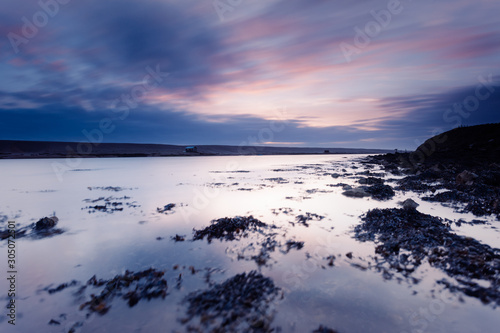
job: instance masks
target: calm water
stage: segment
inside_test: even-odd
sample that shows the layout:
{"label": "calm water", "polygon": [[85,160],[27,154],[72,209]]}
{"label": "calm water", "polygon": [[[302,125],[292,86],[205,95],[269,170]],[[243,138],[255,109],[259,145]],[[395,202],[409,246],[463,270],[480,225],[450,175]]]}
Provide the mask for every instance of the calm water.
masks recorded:
{"label": "calm water", "polygon": [[[78,332],[183,332],[187,328],[177,320],[185,315],[186,305],[182,301],[187,294],[196,290],[209,288],[204,274],[210,269],[212,282],[220,283],[240,273],[258,270],[283,290],[284,298],[270,305],[277,311],[271,327],[281,327],[283,332],[311,332],[321,324],[342,332],[496,332],[500,324],[500,310],[464,295],[451,294],[435,282],[446,275],[424,263],[413,276],[421,279],[417,285],[397,277],[387,281],[378,271],[358,267],[374,254],[374,243],[361,243],[352,238],[352,228],[360,222],[360,216],[371,208],[397,207],[397,202],[410,197],[420,204],[419,211],[446,218],[472,220],[472,215],[455,213],[452,208],[422,201],[413,193],[400,193],[392,200],[382,202],[371,199],[357,199],[343,196],[341,187],[328,186],[339,183],[356,184],[356,178],[332,178],[329,174],[343,169],[356,175],[359,156],[330,155],[324,156],[193,157],[153,158],[87,159],[70,167],[58,178],[54,170],[55,162],[66,166],[65,160],[0,160],[0,228],[6,229],[7,220],[15,220],[19,229],[55,212],[64,233],[41,239],[24,238],[17,240],[17,319],[15,328],[7,323],[5,306],[0,316],[0,332],[66,332],[77,322],[83,323]],[[141,271],[152,267],[165,271],[169,286],[166,299],[142,300],[132,309],[120,297],[113,300],[110,311],[104,316],[93,314],[87,319],[79,307],[89,295],[75,296],[75,286],[50,295],[44,288],[75,280],[84,283],[94,275],[98,278],[109,279],[126,271]],[[259,267],[250,257],[259,250],[250,244],[259,241],[259,235],[251,235],[240,242],[191,241],[193,230],[208,226],[213,219],[249,215],[278,227],[277,241],[283,243],[287,240],[304,241],[304,248],[287,252],[274,251],[266,266]],[[482,218],[492,224],[452,228],[455,233],[471,236],[494,247],[500,247],[500,233],[491,227],[499,222]],[[0,299],[7,304],[7,243],[0,243]],[[111,212],[94,211],[85,207],[98,204],[88,201],[111,197],[112,202],[120,202],[123,210]],[[296,223],[296,216],[309,212],[325,217],[309,221],[309,227]],[[159,214],[156,209],[170,203],[177,204],[170,214]],[[186,242],[175,242],[169,238],[177,234],[186,236]],[[184,275],[181,288],[174,288],[179,273]],[[334,266],[328,266],[330,254],[336,256]],[[194,275],[189,272],[189,265],[200,271]],[[61,325],[48,325],[51,319],[57,320]],[[109,186],[120,187],[119,191],[110,190]],[[345,257],[350,251],[353,259]]]}

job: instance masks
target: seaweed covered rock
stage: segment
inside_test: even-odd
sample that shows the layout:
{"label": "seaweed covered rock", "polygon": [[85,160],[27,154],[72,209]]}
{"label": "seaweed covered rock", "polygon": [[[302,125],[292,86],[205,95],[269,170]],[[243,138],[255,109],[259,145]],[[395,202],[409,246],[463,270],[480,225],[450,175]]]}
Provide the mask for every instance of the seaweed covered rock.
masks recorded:
{"label": "seaweed covered rock", "polygon": [[[450,221],[421,213],[414,209],[375,209],[370,211],[362,218],[363,223],[355,227],[355,238],[361,241],[372,241],[377,243],[376,252],[384,257],[391,269],[408,276],[425,260],[432,266],[441,270],[449,276],[454,277],[465,294],[478,298],[485,303],[493,302],[500,305],[500,249],[493,248],[472,238],[456,235],[450,231]],[[472,282],[473,279],[484,280],[488,286]]]}
{"label": "seaweed covered rock", "polygon": [[[55,228],[59,220],[55,215],[50,217],[44,217],[37,221],[37,222],[17,229],[15,234],[16,240],[25,237],[29,237],[35,239],[39,239],[56,235],[64,233],[63,229]],[[11,234],[8,228],[4,230],[0,230],[0,240],[3,240],[9,238]]]}
{"label": "seaweed covered rock", "polygon": [[445,189],[446,191],[432,195],[426,194],[425,200],[451,204],[456,207],[460,204],[465,203],[465,207],[459,212],[470,212],[477,216],[494,215],[500,220],[500,123],[457,128],[429,139],[412,153],[401,153],[369,156],[362,162],[366,164],[377,164],[390,169],[400,168],[406,176],[398,181],[398,186],[394,189],[404,191],[425,192],[430,191],[434,193],[439,190]]}
{"label": "seaweed covered rock", "polygon": [[59,220],[56,216],[51,216],[53,217],[45,217],[36,222],[34,226],[33,225],[33,230],[38,231],[46,231],[54,227],[55,227]]}
{"label": "seaweed covered rock", "polygon": [[[285,235],[279,235],[276,231],[281,228],[274,225],[269,225],[256,219],[251,216],[245,217],[236,217],[232,218],[223,218],[212,221],[210,226],[200,230],[194,230],[193,241],[202,240],[206,237],[209,244],[213,238],[228,241],[242,240],[242,238],[249,238],[246,242],[238,243],[233,249],[227,250],[231,253],[234,253],[237,260],[252,260],[259,266],[266,266],[271,258],[271,254],[277,250],[286,255],[291,249],[301,250],[304,246],[304,242],[287,239],[283,244],[279,239]],[[312,213],[307,213],[296,217],[298,223],[308,226],[307,220],[320,220],[325,217]],[[294,221],[289,223],[295,225]]]}
{"label": "seaweed covered rock", "polygon": [[206,235],[208,243],[214,238],[222,240],[222,239],[229,240],[234,240],[242,235],[247,231],[254,231],[261,227],[265,227],[268,225],[251,216],[245,217],[238,216],[231,218],[226,217],[211,221],[211,225],[201,230],[194,230],[193,240],[198,240],[203,239]]}
{"label": "seaweed covered rock", "polygon": [[272,332],[270,325],[274,316],[274,310],[270,304],[282,294],[280,290],[271,279],[266,277],[255,271],[239,274],[219,284],[213,285],[210,289],[191,293],[183,300],[188,304],[187,317],[182,320],[183,324],[199,317],[199,324],[203,327],[202,331],[211,332]]}
{"label": "seaweed covered rock", "polygon": [[313,213],[307,212],[305,214],[301,214],[297,216],[296,217],[296,222],[299,224],[309,227],[309,221],[314,221],[312,220],[320,221],[324,219],[324,216]]}
{"label": "seaweed covered rock", "polygon": [[157,212],[159,213],[163,213],[167,214],[172,212],[173,208],[177,207],[175,206],[177,205],[173,203],[169,203],[162,208],[157,208]]}
{"label": "seaweed covered rock", "polygon": [[367,188],[366,191],[367,192],[375,199],[380,200],[387,200],[392,198],[395,194],[394,190],[388,185],[379,184],[375,184]]}
{"label": "seaweed covered rock", "polygon": [[87,286],[99,287],[105,286],[99,295],[91,294],[91,299],[80,306],[80,310],[88,308],[91,313],[94,312],[103,315],[107,313],[111,305],[109,304],[115,296],[119,296],[128,301],[128,305],[133,308],[142,298],[149,299],[161,297],[165,298],[167,294],[166,292],[168,287],[167,282],[164,278],[164,272],[151,268],[147,270],[135,273],[127,270],[123,275],[118,275],[109,280],[97,280],[95,275],[87,282]]}
{"label": "seaweed covered rock", "polygon": [[362,178],[358,180],[358,183],[365,185],[368,185],[383,184],[384,182],[385,181],[381,178],[373,177],[368,177],[366,178]]}
{"label": "seaweed covered rock", "polygon": [[370,186],[363,186],[352,188],[347,188],[342,194],[349,197],[361,198],[366,197],[370,197],[370,195],[373,199],[380,200],[386,200],[392,198],[395,194],[394,190],[388,185],[378,183]]}

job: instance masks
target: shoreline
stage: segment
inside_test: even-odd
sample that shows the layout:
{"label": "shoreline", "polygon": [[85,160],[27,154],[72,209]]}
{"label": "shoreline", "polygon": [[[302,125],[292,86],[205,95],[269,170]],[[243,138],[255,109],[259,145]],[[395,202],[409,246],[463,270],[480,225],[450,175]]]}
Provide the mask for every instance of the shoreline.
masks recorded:
{"label": "shoreline", "polygon": [[[346,148],[293,147],[259,146],[204,145],[194,146],[188,146],[157,144],[106,143],[94,144],[87,142],[56,142],[0,140],[0,159],[32,159],[85,158],[154,157],[208,156],[244,156],[267,155],[309,155],[368,154],[382,154],[393,152],[393,150],[381,149]],[[188,152],[188,148],[195,149]]]}
{"label": "shoreline", "polygon": [[22,156],[18,155],[6,156],[0,156],[0,160],[23,160],[46,159],[89,158],[134,158],[157,157],[213,157],[244,156],[294,156],[317,155],[322,155],[326,156],[331,155],[377,155],[384,154],[383,152],[379,153],[366,153],[361,153],[276,153],[254,154],[176,154],[168,155],[140,154],[100,155],[55,155],[33,156]]}

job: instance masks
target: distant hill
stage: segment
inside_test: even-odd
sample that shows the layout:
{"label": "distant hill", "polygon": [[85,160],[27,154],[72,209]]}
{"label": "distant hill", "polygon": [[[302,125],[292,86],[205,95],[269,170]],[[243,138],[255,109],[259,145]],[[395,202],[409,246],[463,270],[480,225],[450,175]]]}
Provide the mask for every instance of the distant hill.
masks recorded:
{"label": "distant hill", "polygon": [[243,155],[278,155],[311,154],[379,154],[393,152],[388,150],[374,149],[340,148],[312,148],[253,146],[201,145],[196,147],[196,152],[186,152],[186,146],[155,144],[104,143],[96,145],[90,143],[37,141],[24,141],[0,140],[0,159],[37,158],[95,157],[135,157],[170,156],[220,156]]}
{"label": "distant hill", "polygon": [[500,162],[500,123],[495,123],[465,127],[459,127],[428,139],[421,145],[417,149],[414,153],[420,156],[426,156],[426,159],[431,160],[438,158],[455,159],[459,162],[467,159],[469,163],[481,163],[485,161],[494,162]]}

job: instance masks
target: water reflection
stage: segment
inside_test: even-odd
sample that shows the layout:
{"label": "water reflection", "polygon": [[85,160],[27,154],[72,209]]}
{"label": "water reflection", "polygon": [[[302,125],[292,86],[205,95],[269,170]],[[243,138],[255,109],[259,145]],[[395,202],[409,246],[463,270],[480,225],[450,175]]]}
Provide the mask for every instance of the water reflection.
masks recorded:
{"label": "water reflection", "polygon": [[[0,322],[1,332],[68,332],[72,327],[83,332],[127,332],[186,331],[189,324],[181,321],[189,311],[186,296],[205,292],[241,274],[253,271],[272,281],[283,292],[283,298],[273,299],[266,309],[274,313],[273,321],[263,321],[270,328],[281,327],[283,332],[310,332],[323,325],[341,332],[412,332],[418,329],[427,331],[488,332],[500,324],[498,310],[482,304],[474,298],[450,292],[435,282],[448,275],[424,263],[413,273],[421,282],[415,285],[397,279],[385,280],[376,270],[353,267],[353,262],[361,265],[375,255],[375,244],[353,240],[354,227],[361,223],[361,215],[374,208],[394,208],[405,198],[412,198],[420,204],[419,211],[430,215],[471,221],[471,215],[458,213],[437,203],[421,201],[416,194],[399,192],[391,199],[382,201],[371,198],[354,198],[343,195],[343,186],[359,187],[359,178],[368,176],[367,170],[352,156],[314,156],[205,157],[97,159],[84,160],[80,172],[66,172],[63,182],[59,182],[51,167],[51,160],[0,160],[0,173],[2,179],[0,215],[16,220],[20,229],[36,222],[42,217],[55,215],[59,218],[58,226],[66,232],[48,238],[19,240],[19,320],[14,330],[4,319]],[[151,268],[164,272],[168,288],[166,297],[139,302],[131,308],[125,301],[109,301],[109,311],[104,315],[93,313],[88,317],[78,307],[91,299],[90,291],[76,296],[77,289],[93,277],[109,280],[126,272],[142,272]],[[193,229],[200,230],[209,226],[212,220],[250,215],[275,229],[253,231],[237,240],[192,241]],[[494,247],[500,240],[498,232],[492,232],[491,225],[463,225],[452,231],[470,236]],[[371,176],[384,178],[389,186],[398,175],[386,175],[375,167],[368,170]],[[80,283],[53,294],[43,289],[74,281]],[[303,242],[303,246],[287,248],[287,241]],[[264,247],[267,252],[266,260],[256,260]],[[5,285],[2,281],[0,296],[6,300]],[[170,204],[176,204],[167,214],[161,210]],[[172,240],[177,235],[185,235],[185,241]],[[7,220],[0,217],[2,230]],[[250,320],[256,328],[256,317]]]}

